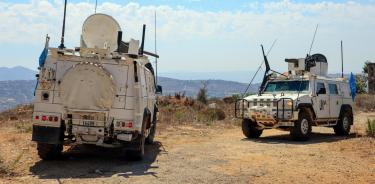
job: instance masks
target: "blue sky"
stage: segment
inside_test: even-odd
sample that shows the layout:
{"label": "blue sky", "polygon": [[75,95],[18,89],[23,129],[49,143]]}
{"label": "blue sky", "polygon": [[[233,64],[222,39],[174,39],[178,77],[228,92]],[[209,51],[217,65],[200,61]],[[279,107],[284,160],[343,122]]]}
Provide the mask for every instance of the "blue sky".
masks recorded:
{"label": "blue sky", "polygon": [[[310,0],[254,1],[236,0],[226,1],[204,0],[181,0],[177,1],[167,0],[149,1],[145,0],[133,1],[126,1],[114,0],[104,1],[98,0],[98,12],[108,14],[117,19],[125,33],[125,39],[140,38],[141,25],[144,23],[148,25],[146,40],[146,49],[153,51],[154,42],[153,15],[156,10],[158,17],[158,52],[161,56],[160,60],[159,71],[166,73],[183,72],[255,71],[262,59],[259,44],[264,44],[267,49],[276,38],[276,44],[269,57],[272,66],[282,71],[287,69],[283,58],[304,57],[307,53],[316,24],[320,24],[312,53],[318,52],[326,55],[330,64],[329,72],[334,73],[340,72],[340,40],[344,40],[345,72],[360,72],[363,63],[367,60],[375,60],[374,44],[375,40],[374,32],[375,28],[375,4],[374,0],[358,1],[323,1]],[[51,36],[51,46],[57,46],[60,38],[62,13],[62,0],[10,0],[0,1],[0,53],[2,57],[0,61],[0,66],[12,67],[20,65],[36,70],[38,57],[43,46],[44,38],[47,33]],[[69,0],[67,20],[67,28],[66,45],[72,48],[78,46],[82,23],[86,17],[93,13],[95,0]]]}

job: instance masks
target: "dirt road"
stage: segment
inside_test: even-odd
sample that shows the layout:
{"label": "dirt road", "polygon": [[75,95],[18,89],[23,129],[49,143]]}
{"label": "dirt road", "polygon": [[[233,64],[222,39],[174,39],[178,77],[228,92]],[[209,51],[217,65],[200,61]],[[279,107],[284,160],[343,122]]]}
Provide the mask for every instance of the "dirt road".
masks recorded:
{"label": "dirt road", "polygon": [[333,130],[326,128],[314,128],[311,140],[306,142],[295,142],[289,139],[288,132],[273,130],[265,131],[261,138],[254,140],[245,139],[239,127],[221,124],[215,125],[209,125],[191,126],[187,125],[173,126],[166,126],[158,132],[156,144],[147,146],[145,160],[141,162],[135,162],[127,161],[121,151],[85,146],[76,147],[65,151],[62,159],[58,161],[41,161],[36,154],[35,144],[30,142],[30,133],[16,133],[2,129],[0,148],[2,158],[13,163],[13,174],[6,176],[0,177],[0,183],[375,183],[375,140],[370,138],[338,137],[333,134]]}

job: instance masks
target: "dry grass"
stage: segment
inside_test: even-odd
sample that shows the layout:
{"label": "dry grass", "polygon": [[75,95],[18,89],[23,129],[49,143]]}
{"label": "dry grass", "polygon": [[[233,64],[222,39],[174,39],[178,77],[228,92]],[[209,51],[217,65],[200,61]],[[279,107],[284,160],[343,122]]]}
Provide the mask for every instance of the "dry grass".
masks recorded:
{"label": "dry grass", "polygon": [[[5,160],[4,159],[0,157],[0,177],[5,176],[9,176],[14,174],[13,171],[12,166],[8,165],[10,164],[5,163]],[[15,165],[14,163],[13,168]]]}
{"label": "dry grass", "polygon": [[355,103],[355,109],[358,110],[366,112],[373,111],[375,110],[375,95],[367,94],[360,94],[356,96]]}
{"label": "dry grass", "polygon": [[16,107],[12,109],[7,110],[0,113],[0,121],[13,121],[23,119],[30,119],[32,115],[33,107],[33,105],[27,104],[25,105],[19,105]]}
{"label": "dry grass", "polygon": [[4,161],[0,156],[0,177],[2,175],[6,175],[8,173],[8,169],[4,162]]}
{"label": "dry grass", "polygon": [[19,120],[19,121],[14,124],[16,125],[14,125],[18,132],[21,133],[31,133],[32,131],[32,124],[30,120]]}
{"label": "dry grass", "polygon": [[160,110],[159,118],[159,122],[166,124],[186,124],[203,123],[207,125],[217,122],[221,122],[230,123],[237,120],[233,117],[232,109],[234,105],[231,103],[226,103],[221,100],[212,100],[208,101],[207,105],[199,101],[189,98],[182,96],[178,96],[169,96],[159,98],[159,112]]}

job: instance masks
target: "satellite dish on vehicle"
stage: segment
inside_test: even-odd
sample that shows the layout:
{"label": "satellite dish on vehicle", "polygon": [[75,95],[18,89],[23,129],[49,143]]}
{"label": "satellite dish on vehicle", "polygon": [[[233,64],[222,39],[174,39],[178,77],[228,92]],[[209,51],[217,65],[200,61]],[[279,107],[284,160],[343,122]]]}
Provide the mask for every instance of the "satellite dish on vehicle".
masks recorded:
{"label": "satellite dish on vehicle", "polygon": [[117,49],[117,39],[118,31],[121,31],[121,28],[117,21],[112,17],[108,15],[102,14],[93,14],[86,19],[83,25],[82,30],[81,47],[91,48],[95,48],[108,49],[112,52]]}

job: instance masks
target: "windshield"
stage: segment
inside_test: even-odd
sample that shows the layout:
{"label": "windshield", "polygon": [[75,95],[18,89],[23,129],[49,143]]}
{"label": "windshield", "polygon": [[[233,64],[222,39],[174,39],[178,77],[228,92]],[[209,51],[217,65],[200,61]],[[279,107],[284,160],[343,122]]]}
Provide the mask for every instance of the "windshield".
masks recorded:
{"label": "windshield", "polygon": [[264,92],[289,92],[308,91],[309,89],[309,81],[271,81],[273,82],[268,82]]}

